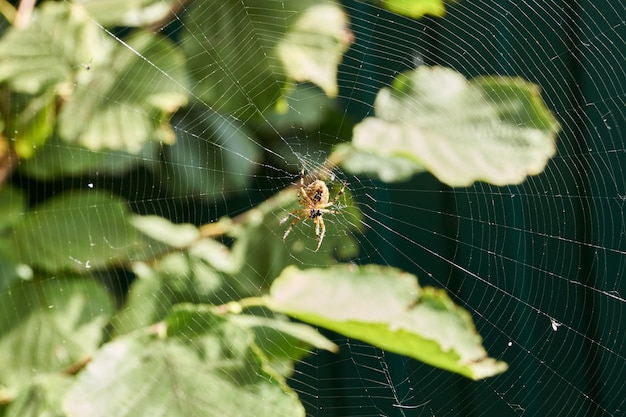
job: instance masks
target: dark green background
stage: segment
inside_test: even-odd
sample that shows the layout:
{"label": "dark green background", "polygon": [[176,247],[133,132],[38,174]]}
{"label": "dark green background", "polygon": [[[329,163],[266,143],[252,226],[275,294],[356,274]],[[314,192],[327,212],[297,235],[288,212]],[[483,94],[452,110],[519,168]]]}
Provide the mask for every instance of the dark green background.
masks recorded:
{"label": "dark green background", "polygon": [[[490,355],[510,363],[507,373],[478,383],[340,338],[341,356],[318,354],[299,366],[294,383],[312,416],[614,416],[626,414],[626,304],[613,295],[626,295],[624,215],[626,149],[624,145],[626,86],[626,9],[621,1],[466,1],[449,8],[446,18],[415,21],[390,14],[366,2],[344,1],[357,40],[345,59],[340,72],[341,98],[348,118],[358,119],[371,114],[374,97],[397,73],[420,64],[449,66],[470,77],[483,74],[517,75],[539,85],[546,103],[561,123],[557,154],[543,173],[518,186],[495,187],[480,183],[468,188],[449,189],[425,173],[409,183],[368,188],[376,203],[356,191],[365,213],[378,218],[363,240],[363,261],[390,264],[417,274],[422,284],[445,286],[456,301],[470,310]],[[550,316],[564,323],[555,333],[550,326]],[[416,408],[394,407],[394,396],[406,405],[424,404]]]}

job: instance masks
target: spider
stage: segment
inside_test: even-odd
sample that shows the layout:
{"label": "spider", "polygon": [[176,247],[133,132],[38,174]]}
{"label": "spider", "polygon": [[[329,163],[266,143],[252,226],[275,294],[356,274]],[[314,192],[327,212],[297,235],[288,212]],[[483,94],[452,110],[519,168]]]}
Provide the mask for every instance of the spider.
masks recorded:
{"label": "spider", "polygon": [[338,200],[343,193],[346,186],[345,181],[342,187],[333,200],[329,202],[329,191],[325,182],[321,180],[317,179],[309,184],[305,188],[304,179],[304,167],[300,175],[300,183],[298,195],[298,203],[304,207],[297,209],[289,213],[289,215],[281,220],[280,224],[284,223],[291,217],[296,217],[283,235],[283,240],[285,240],[296,224],[301,220],[311,219],[315,224],[315,232],[317,243],[316,253],[320,247],[325,234],[325,226],[323,218],[323,213],[334,214],[338,214],[338,211],[327,208],[333,206]]}

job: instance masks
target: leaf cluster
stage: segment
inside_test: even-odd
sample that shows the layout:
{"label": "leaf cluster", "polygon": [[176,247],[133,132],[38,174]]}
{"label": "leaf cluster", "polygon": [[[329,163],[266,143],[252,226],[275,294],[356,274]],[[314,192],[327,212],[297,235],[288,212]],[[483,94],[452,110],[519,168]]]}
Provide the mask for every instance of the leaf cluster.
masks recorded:
{"label": "leaf cluster", "polygon": [[[464,186],[480,180],[499,185],[516,183],[541,172],[554,152],[558,126],[541,101],[537,87],[520,79],[485,77],[469,81],[452,69],[421,67],[400,75],[377,95],[374,114],[347,131],[339,129],[343,115],[336,107],[338,64],[354,40],[346,13],[332,0],[274,2],[262,0],[192,2],[138,0],[80,1],[38,4],[27,23],[18,18],[0,36],[0,238],[0,401],[3,415],[108,416],[164,415],[197,416],[251,415],[264,416],[304,416],[304,408],[287,382],[295,362],[314,349],[337,350],[337,346],[314,329],[320,326],[476,380],[503,372],[507,365],[488,356],[468,312],[455,305],[442,290],[420,286],[415,276],[391,267],[349,264],[359,251],[355,235],[363,231],[361,212],[349,186],[340,201],[341,221],[333,221],[319,254],[310,227],[296,227],[286,243],[277,229],[280,219],[298,206],[297,185],[288,187],[237,216],[225,216],[205,224],[176,224],[167,204],[158,204],[153,215],[132,212],[128,199],[94,181],[95,173],[119,180],[140,169],[148,173],[139,188],[158,189],[157,202],[182,200],[195,195],[214,204],[226,197],[235,208],[236,193],[250,188],[262,165],[284,169],[302,164],[298,159],[277,159],[276,155],[293,155],[292,145],[311,146],[330,155],[314,177],[341,167],[347,173],[372,176],[383,181],[401,181],[426,170],[450,186]],[[442,1],[382,2],[386,8],[415,17],[444,14]],[[61,185],[53,195],[42,195],[28,186],[36,183]],[[115,292],[110,283],[132,275],[128,291]],[[327,182],[334,196],[342,184],[328,176]],[[337,140],[315,141],[324,134]]]}

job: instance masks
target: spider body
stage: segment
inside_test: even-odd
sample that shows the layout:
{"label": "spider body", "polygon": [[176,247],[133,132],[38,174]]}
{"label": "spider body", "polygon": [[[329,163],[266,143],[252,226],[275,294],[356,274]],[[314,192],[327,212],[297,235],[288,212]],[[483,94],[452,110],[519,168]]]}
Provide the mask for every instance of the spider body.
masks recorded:
{"label": "spider body", "polygon": [[289,215],[281,220],[280,224],[284,223],[291,217],[296,217],[283,235],[283,240],[285,240],[293,228],[299,221],[309,219],[315,223],[315,233],[318,244],[316,251],[320,248],[326,230],[323,218],[323,213],[332,214],[337,214],[337,210],[328,209],[328,207],[333,206],[337,201],[344,191],[346,184],[344,183],[342,187],[333,200],[329,202],[330,196],[328,187],[324,181],[317,179],[305,187],[304,180],[304,168],[300,176],[300,184],[298,192],[298,202],[303,207],[290,212]]}

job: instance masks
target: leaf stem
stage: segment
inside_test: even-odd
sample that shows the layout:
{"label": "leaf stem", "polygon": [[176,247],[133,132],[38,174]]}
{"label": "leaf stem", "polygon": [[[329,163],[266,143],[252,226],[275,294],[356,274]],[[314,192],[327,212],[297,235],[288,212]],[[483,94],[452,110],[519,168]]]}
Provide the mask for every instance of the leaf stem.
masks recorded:
{"label": "leaf stem", "polygon": [[25,27],[28,23],[33,10],[35,6],[35,0],[21,0],[18,7],[16,15],[14,16],[13,23],[14,27],[21,28]]}
{"label": "leaf stem", "polygon": [[17,12],[15,8],[8,1],[4,0],[0,0],[0,14],[4,16],[7,21],[13,23],[17,14]]}
{"label": "leaf stem", "polygon": [[233,301],[216,307],[217,312],[223,314],[230,313],[239,314],[245,309],[253,307],[267,307],[268,303],[267,297],[248,297],[237,301]]}

